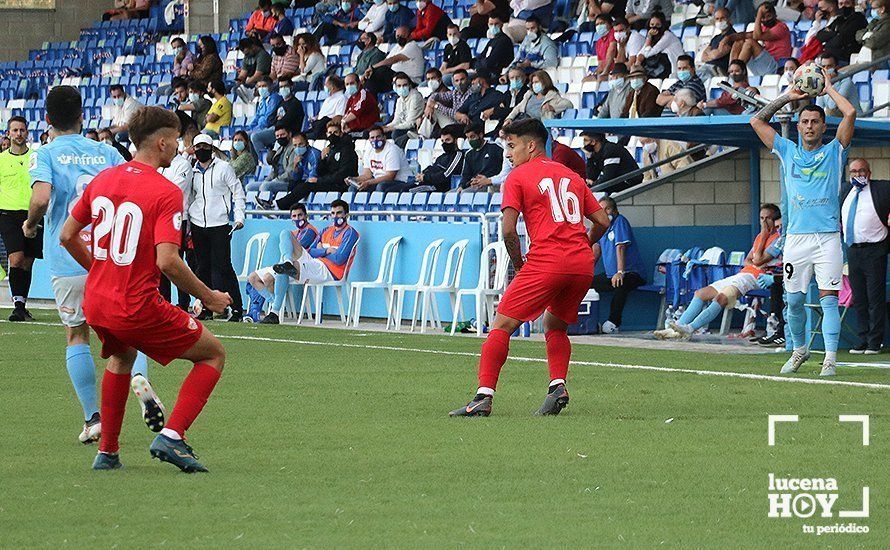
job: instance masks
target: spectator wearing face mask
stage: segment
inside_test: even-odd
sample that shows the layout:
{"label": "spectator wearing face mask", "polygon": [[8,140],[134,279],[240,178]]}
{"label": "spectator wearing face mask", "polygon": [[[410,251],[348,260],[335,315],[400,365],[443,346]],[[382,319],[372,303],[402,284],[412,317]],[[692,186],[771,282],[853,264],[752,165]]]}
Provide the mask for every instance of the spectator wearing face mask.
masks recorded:
{"label": "spectator wearing face mask", "polygon": [[171,74],[172,78],[170,85],[161,85],[155,91],[155,95],[161,97],[168,96],[174,91],[176,83],[187,81],[194,66],[196,59],[187,46],[185,42],[182,38],[176,37],[171,42],[171,46],[174,54],[173,69]]}
{"label": "spectator wearing face mask", "polygon": [[524,70],[529,73],[542,69],[555,68],[559,62],[559,48],[555,42],[542,31],[539,21],[535,18],[531,18],[525,22],[526,34],[520,45],[518,54],[513,66]]}
{"label": "spectator wearing face mask", "polygon": [[359,24],[363,17],[363,13],[360,7],[360,3],[352,0],[341,0],[338,4],[338,8],[331,14],[325,14],[321,15],[322,22],[316,28],[312,33],[318,41],[325,39],[328,45],[339,44],[349,36],[350,31],[357,29]]}
{"label": "spectator wearing face mask", "polygon": [[373,0],[373,2],[364,16],[358,23],[357,28],[366,33],[371,33],[377,35],[381,34],[384,28],[386,21],[386,17],[388,10],[385,0]]}
{"label": "spectator wearing face mask", "polygon": [[364,167],[363,172],[354,178],[347,178],[346,183],[357,191],[403,192],[409,189],[413,185],[408,182],[412,174],[410,166],[403,150],[385,138],[382,127],[377,126],[370,128],[368,141],[370,146],[366,151],[362,163]]}
{"label": "spectator wearing face mask", "polygon": [[463,167],[464,152],[458,148],[457,141],[463,133],[462,127],[458,125],[451,125],[442,129],[440,138],[443,154],[437,157],[431,165],[415,176],[418,186],[411,191],[418,192],[434,191],[443,192],[451,191],[451,180],[452,176],[460,175]]}
{"label": "spectator wearing face mask", "polygon": [[522,69],[516,68],[511,68],[506,75],[507,92],[503,95],[502,104],[489,111],[483,113],[483,120],[493,119],[494,120],[503,121],[509,114],[523,99],[529,90],[528,85],[528,76]]}
{"label": "spectator wearing face mask", "polygon": [[544,29],[548,28],[553,17],[553,0],[510,0],[510,6],[512,14],[508,24],[504,32],[510,36],[514,42],[518,42],[522,41],[526,30],[525,23],[530,20],[535,20],[540,22],[540,26]]}
{"label": "spectator wearing face mask", "polygon": [[819,0],[819,9],[813,24],[806,37],[804,46],[800,52],[799,59],[803,63],[814,59],[823,52],[833,55],[836,59],[844,64],[848,63],[851,55],[858,52],[861,47],[856,38],[857,32],[866,28],[868,23],[863,13],[855,11],[855,2],[851,0]]}
{"label": "spectator wearing face mask", "polygon": [[665,15],[673,13],[673,2],[670,0],[629,0],[627,3],[627,18],[633,29],[643,29],[647,22],[651,22],[651,18],[657,14]]}
{"label": "spectator wearing face mask", "polygon": [[285,78],[278,81],[278,95],[282,96],[277,108],[270,115],[270,124],[265,129],[253,132],[250,139],[254,149],[259,153],[271,147],[275,142],[275,129],[279,124],[289,128],[294,132],[302,129],[305,112],[301,101],[292,94],[292,86],[290,80]]}
{"label": "spectator wearing face mask", "polygon": [[502,104],[504,100],[504,94],[491,87],[491,77],[483,73],[477,73],[474,78],[470,90],[470,95],[457,111],[455,117],[458,123],[466,125],[473,121],[481,120],[484,112],[494,108]]}
{"label": "spectator wearing face mask", "polygon": [[322,139],[325,135],[325,129],[328,122],[338,117],[342,117],[345,111],[347,101],[347,97],[344,91],[344,85],[343,80],[336,76],[332,75],[327,77],[325,84],[325,88],[327,95],[315,118],[310,120],[310,129],[307,133],[311,139]]}
{"label": "spectator wearing face mask", "polygon": [[294,89],[302,91],[310,89],[316,90],[318,79],[323,78],[327,70],[326,59],[318,42],[312,34],[308,33],[301,33],[295,37],[294,41],[297,45],[296,49],[299,60],[297,74],[293,77]]}
{"label": "spectator wearing face mask", "polygon": [[[401,27],[412,28],[415,24],[415,15],[413,11],[398,0],[386,0],[387,12],[385,16],[385,22],[383,34],[383,40],[390,43],[396,41],[396,31]],[[407,37],[411,41],[410,34],[410,29]]]}
{"label": "spectator wearing face mask", "polygon": [[129,122],[137,110],[144,106],[143,104],[127,94],[122,86],[118,85],[112,85],[109,89],[113,104],[111,111],[111,131],[118,139],[128,141],[128,132]]}
{"label": "spectator wearing face mask", "polygon": [[201,86],[205,87],[209,82],[223,79],[223,64],[218,52],[218,48],[214,39],[210,36],[204,35],[199,38],[198,43],[198,56],[196,61],[190,74],[191,78]]}
{"label": "spectator wearing face mask", "polygon": [[289,36],[293,35],[295,28],[293,22],[286,14],[286,6],[281,3],[273,3],[271,10],[272,14],[277,20],[277,21],[270,34],[278,34],[282,36]]}
{"label": "spectator wearing face mask", "polygon": [[763,3],[758,9],[752,33],[744,33],[745,39],[736,41],[732,48],[731,59],[740,59],[746,62],[750,73],[757,76],[772,74],[777,71],[779,60],[792,56],[791,32],[785,23],[777,19],[775,7],[769,3]]}
{"label": "spectator wearing face mask", "polygon": [[253,173],[258,164],[258,159],[257,154],[252,145],[247,132],[240,130],[234,134],[232,144],[232,151],[230,163],[236,175],[243,184],[246,178]]}
{"label": "spectator wearing face mask", "polygon": [[505,125],[517,119],[520,115],[543,120],[559,117],[566,110],[573,107],[571,101],[561,96],[559,92],[553,84],[549,74],[545,71],[537,71],[530,76],[531,88],[520,103],[511,111],[505,121]]}
{"label": "spectator wearing face mask", "polygon": [[[785,60],[784,69],[779,80],[780,94],[784,94],[788,92],[790,88],[794,86],[794,74],[801,65],[797,59],[792,57]],[[798,112],[807,105],[811,104],[811,101],[808,97],[800,100],[790,102],[781,108],[781,112]]]}
{"label": "spectator wearing face mask", "polygon": [[651,78],[667,78],[676,72],[678,58],[685,53],[682,43],[676,35],[670,30],[666,17],[660,12],[655,12],[649,19],[645,43],[638,55],[638,62],[644,67]]}
{"label": "spectator wearing face mask", "polygon": [[394,91],[398,97],[395,106],[394,114],[390,122],[383,127],[384,132],[389,134],[399,147],[404,147],[410,137],[418,137],[413,132],[416,128],[415,123],[422,115],[424,107],[424,100],[413,81],[404,73],[396,73],[394,80]]}
{"label": "spectator wearing face mask", "polygon": [[433,93],[427,100],[422,122],[419,126],[420,134],[428,138],[432,136],[436,128],[442,128],[456,123],[457,112],[471,95],[469,80],[466,70],[460,69],[454,73],[453,80],[454,87],[450,90],[446,89]]}
{"label": "spectator wearing face mask", "polygon": [[[862,113],[858,89],[857,85],[849,78],[840,81],[834,84],[834,88],[852,104],[856,110],[857,115]],[[842,117],[843,115],[835,102],[827,93],[816,98],[816,104],[824,109],[827,116],[833,116]],[[824,53],[818,60],[818,64],[823,67],[831,78],[836,77],[838,72],[838,61],[831,53]]]}
{"label": "spectator wearing face mask", "polygon": [[701,79],[696,75],[694,63],[691,57],[685,54],[679,57],[677,61],[677,74],[678,80],[665,91],[660,94],[657,100],[660,106],[669,106],[677,91],[681,89],[688,89],[693,93],[697,102],[706,100],[706,91],[705,86]]}
{"label": "spectator wearing face mask", "polygon": [[[888,0],[871,0],[871,7],[873,17],[865,29],[861,29],[856,32],[856,39],[862,46],[870,49],[872,53],[872,58],[877,59],[890,54],[890,17],[888,17]],[[890,68],[890,63],[886,63],[883,68]]]}
{"label": "spectator wearing face mask", "polygon": [[[644,158],[644,164],[651,164],[659,160],[663,160],[676,155],[697,145],[692,142],[680,142],[666,139],[656,140],[645,138],[639,141],[643,144]],[[679,117],[696,116],[703,116],[704,112],[697,106],[697,100],[692,90],[685,88],[680,88],[676,93],[670,105],[671,111]],[[693,155],[687,155],[666,163],[653,171],[649,170],[643,178],[647,180],[682,168],[704,157],[704,152]]]}
{"label": "spectator wearing face mask", "polygon": [[367,70],[364,75],[366,85],[371,92],[377,94],[392,90],[392,80],[395,73],[402,72],[408,75],[413,81],[418,82],[422,79],[425,71],[425,61],[423,53],[419,45],[409,39],[410,31],[409,27],[403,26],[396,29],[396,37],[397,45],[390,48],[387,57]]}
{"label": "spectator wearing face mask", "polygon": [[[512,170],[512,165],[506,154],[503,154],[500,171],[496,174],[492,176],[487,176],[483,174],[479,174],[471,178],[468,187],[464,188],[459,186],[456,190],[457,192],[468,191],[496,191],[501,189],[507,178]],[[505,132],[504,134],[503,126],[499,131],[495,143],[502,151],[506,150]]]}
{"label": "spectator wearing face mask", "polygon": [[282,36],[274,33],[269,36],[271,49],[273,53],[269,78],[274,82],[283,79],[291,80],[298,72],[300,59],[295,49],[287,45]]}
{"label": "spectator wearing face mask", "polygon": [[630,26],[627,20],[624,16],[619,15],[614,17],[612,27],[615,40],[615,52],[614,61],[624,63],[630,67],[638,63],[638,56],[645,44],[645,38],[639,33],[633,31]]}
{"label": "spectator wearing face mask", "polygon": [[320,151],[310,146],[306,135],[301,132],[293,134],[290,146],[283,151],[275,166],[275,179],[261,184],[259,188],[259,193],[267,193],[273,197],[278,193],[283,192],[291,193],[306,182],[309,178],[317,179],[317,170],[320,160]]}
{"label": "spectator wearing face mask", "polygon": [[190,115],[200,129],[206,125],[206,118],[211,106],[211,102],[204,97],[207,87],[199,81],[191,81],[188,85],[187,101],[180,104],[177,109]]}
{"label": "spectator wearing face mask", "polygon": [[594,49],[599,61],[596,69],[592,75],[599,81],[603,81],[607,79],[614,64],[617,54],[617,42],[612,24],[612,18],[607,14],[596,15],[594,31]]}
{"label": "spectator wearing face mask", "polygon": [[609,92],[600,107],[597,114],[597,118],[621,118],[626,115],[625,107],[627,102],[627,98],[633,91],[630,85],[628,69],[623,63],[616,63],[610,73],[608,82]]}
{"label": "spectator wearing face mask", "polygon": [[293,133],[291,129],[279,124],[275,129],[275,144],[266,156],[266,163],[271,167],[271,171],[264,182],[254,181],[246,186],[246,191],[265,191],[273,189],[278,191],[289,190],[293,182],[291,172],[296,154],[295,147],[292,139]]}
{"label": "spectator wearing face mask", "polygon": [[465,135],[470,148],[465,154],[463,169],[461,174],[460,187],[459,191],[471,187],[472,180],[478,176],[493,177],[501,171],[503,159],[503,149],[494,143],[485,140],[484,126],[479,122],[474,121],[466,127]]}
{"label": "spectator wearing face mask", "polygon": [[659,94],[658,88],[648,82],[648,76],[645,70],[640,66],[636,66],[630,69],[629,78],[629,82],[631,90],[627,98],[622,114],[622,118],[637,118],[660,117],[663,110],[663,106],[659,105],[657,101]]}
{"label": "spectator wearing face mask", "polygon": [[489,29],[490,17],[495,17],[501,22],[509,20],[511,11],[510,8],[510,0],[477,0],[474,4],[470,6],[468,12],[470,16],[470,22],[462,29],[461,34],[462,39],[466,41],[472,38],[485,38]]}
{"label": "spectator wearing face mask", "polygon": [[[118,141],[110,128],[104,128],[99,130],[98,135],[99,140],[115,148],[124,158],[128,162],[132,160],[132,156],[127,147],[122,144]],[[43,139],[43,135],[41,135],[41,140]],[[42,141],[42,145],[46,143]]]}
{"label": "spectator wearing face mask", "polygon": [[341,126],[344,133],[362,133],[380,121],[380,110],[375,96],[362,88],[360,78],[355,74],[349,74],[345,78],[347,100],[344,115],[341,121]]}
{"label": "spectator wearing face mask", "polygon": [[367,70],[377,63],[385,59],[386,55],[377,46],[377,36],[373,33],[367,33],[363,32],[359,37],[358,45],[361,50],[356,60],[353,70],[354,74],[362,75],[363,81]]}
{"label": "spectator wearing face mask", "polygon": [[411,39],[417,41],[426,41],[432,39],[442,40],[446,39],[448,27],[452,25],[450,17],[439,7],[430,0],[418,0],[417,3],[416,25],[410,36]]}
{"label": "spectator wearing face mask", "polygon": [[502,32],[503,21],[497,17],[491,16],[488,21],[487,42],[480,53],[472,60],[471,65],[475,71],[499,76],[514,59],[513,41]]}
{"label": "spectator wearing face mask", "polygon": [[[728,92],[724,90],[718,98],[708,101],[700,101],[698,107],[703,110],[705,114],[712,115],[736,115],[741,114],[746,111],[748,106]],[[733,60],[729,66],[729,71],[730,83],[733,89],[744,92],[749,95],[756,95],[760,93],[758,89],[749,85],[747,68],[744,62],[740,60]]]}
{"label": "spectator wearing face mask", "polygon": [[254,97],[254,87],[261,78],[270,74],[271,70],[271,57],[258,38],[252,37],[246,37],[239,41],[238,48],[244,55],[241,66],[236,76],[237,85],[233,89],[245,103],[251,103]]}
{"label": "spectator wearing face mask", "polygon": [[697,72],[701,75],[703,79],[707,79],[718,74],[728,74],[730,54],[737,35],[732,23],[728,9],[720,8],[714,12],[714,26],[719,33],[712,36],[708,45],[698,58]]}
{"label": "spectator wearing face mask", "polygon": [[448,43],[444,46],[443,59],[439,70],[445,83],[450,85],[454,73],[458,70],[469,70],[472,59],[472,53],[467,42],[460,37],[460,28],[456,25],[450,24],[447,29],[447,37]]}
{"label": "spectator wearing face mask", "polygon": [[255,88],[259,97],[259,101],[256,106],[255,116],[246,129],[251,132],[255,132],[264,130],[268,128],[274,127],[277,110],[283,98],[278,93],[271,90],[272,80],[268,77],[263,77],[257,84]]}
{"label": "spectator wearing face mask", "polygon": [[232,102],[225,96],[225,84],[220,81],[209,83],[208,89],[214,100],[206,117],[206,122],[203,131],[215,139],[218,138],[222,127],[230,125],[233,117]]}
{"label": "spectator wearing face mask", "polygon": [[[589,186],[602,184],[639,169],[638,164],[630,153],[624,146],[608,141],[604,134],[585,130],[581,134],[584,144],[583,148],[586,158],[586,174],[585,178]],[[618,192],[642,183],[644,175],[640,174],[629,179],[614,184],[604,191],[610,193]]]}
{"label": "spectator wearing face mask", "polygon": [[755,2],[744,0],[715,0],[713,7],[714,13],[722,9],[726,11],[727,17],[738,23],[747,25],[755,20]]}
{"label": "spectator wearing face mask", "polygon": [[251,15],[245,28],[245,35],[252,36],[262,39],[271,33],[278,21],[272,12],[272,4],[271,0],[259,0],[257,9]]}
{"label": "spectator wearing face mask", "polygon": [[297,184],[291,192],[273,202],[257,198],[257,204],[266,209],[286,210],[315,192],[344,192],[348,190],[348,186],[345,180],[358,174],[358,159],[353,141],[348,135],[344,135],[339,125],[335,122],[329,122],[326,129],[328,144],[321,152],[315,177],[309,177]]}

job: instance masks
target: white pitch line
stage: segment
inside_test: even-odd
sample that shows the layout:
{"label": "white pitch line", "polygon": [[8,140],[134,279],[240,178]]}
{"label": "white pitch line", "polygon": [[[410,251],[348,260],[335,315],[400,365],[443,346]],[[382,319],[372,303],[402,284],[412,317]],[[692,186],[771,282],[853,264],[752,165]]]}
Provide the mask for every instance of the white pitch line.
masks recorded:
{"label": "white pitch line", "polygon": [[[870,383],[825,379],[797,378],[734,372],[685,369],[644,365],[583,361],[573,361],[572,364],[577,365],[593,366],[626,369],[726,377],[779,382],[859,387],[874,389],[890,389],[890,384]],[[478,357],[477,353],[388,346],[294,340],[290,339],[244,336],[217,335],[218,338],[227,339],[323,346],[331,346],[362,349],[390,351],[396,351],[455,356],[472,357]],[[510,356],[509,360],[524,362],[546,363],[546,359],[527,357]]]}

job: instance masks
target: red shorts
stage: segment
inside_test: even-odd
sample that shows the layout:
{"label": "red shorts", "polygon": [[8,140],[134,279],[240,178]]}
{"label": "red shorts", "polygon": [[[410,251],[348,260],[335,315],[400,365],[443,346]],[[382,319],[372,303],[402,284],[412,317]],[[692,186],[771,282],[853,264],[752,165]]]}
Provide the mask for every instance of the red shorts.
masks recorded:
{"label": "red shorts", "polygon": [[577,322],[579,306],[589,289],[594,275],[566,274],[537,271],[533,267],[526,264],[508,286],[497,308],[497,312],[508,317],[524,321],[536,320],[545,310],[568,324]]}
{"label": "red shorts", "polygon": [[106,358],[125,351],[130,348],[135,348],[162,365],[166,365],[186,352],[199,340],[204,326],[182,310],[163,300],[160,304],[154,305],[147,311],[140,312],[138,323],[129,323],[124,328],[112,328],[90,323],[89,315],[87,321],[102,343],[101,357]]}

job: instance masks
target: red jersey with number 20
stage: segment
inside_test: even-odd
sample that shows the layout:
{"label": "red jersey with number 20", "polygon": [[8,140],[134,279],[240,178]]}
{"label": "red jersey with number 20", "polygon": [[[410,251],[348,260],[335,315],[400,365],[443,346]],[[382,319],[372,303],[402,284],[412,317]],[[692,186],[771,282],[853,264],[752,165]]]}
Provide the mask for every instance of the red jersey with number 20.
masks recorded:
{"label": "red jersey with number 20", "polygon": [[133,161],[103,171],[94,178],[70,214],[82,224],[92,224],[92,251],[93,261],[87,277],[84,301],[84,310],[88,323],[124,328],[140,325],[161,297],[159,292],[160,272],[156,264],[156,245],[162,243],[181,244],[182,207],[183,200],[181,190],[149,165]]}
{"label": "red jersey with number 20", "polygon": [[544,157],[538,157],[512,169],[505,182],[501,209],[512,208],[522,213],[531,243],[527,256],[527,265],[538,271],[567,274],[593,275],[593,254],[583,220],[601,208],[584,181],[573,171],[561,164]]}

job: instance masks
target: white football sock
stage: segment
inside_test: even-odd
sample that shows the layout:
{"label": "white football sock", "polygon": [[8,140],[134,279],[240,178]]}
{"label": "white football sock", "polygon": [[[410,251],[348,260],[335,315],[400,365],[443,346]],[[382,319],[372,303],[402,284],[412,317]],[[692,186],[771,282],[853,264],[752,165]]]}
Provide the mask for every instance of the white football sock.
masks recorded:
{"label": "white football sock", "polygon": [[165,436],[171,439],[178,440],[182,439],[181,435],[171,429],[167,428],[163,428],[160,433],[160,434]]}
{"label": "white football sock", "polygon": [[495,390],[491,388],[485,387],[479,387],[477,390],[477,394],[482,394],[490,396],[492,396],[495,394]]}

